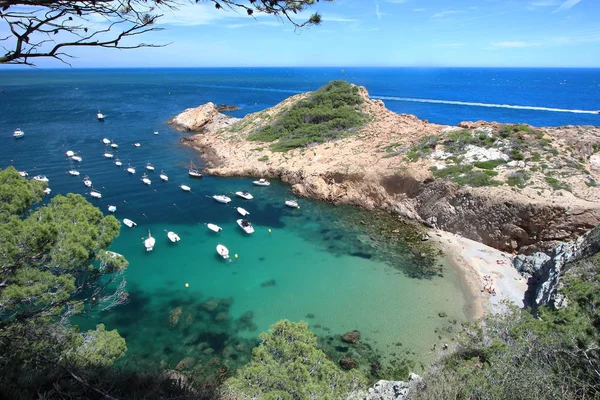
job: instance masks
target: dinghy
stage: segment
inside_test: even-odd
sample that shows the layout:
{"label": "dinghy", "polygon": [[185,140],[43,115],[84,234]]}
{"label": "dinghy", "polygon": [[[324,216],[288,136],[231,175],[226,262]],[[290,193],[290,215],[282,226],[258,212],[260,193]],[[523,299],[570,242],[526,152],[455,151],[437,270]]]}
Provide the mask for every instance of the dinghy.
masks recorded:
{"label": "dinghy", "polygon": [[144,174],[141,180],[142,180],[143,183],[147,185],[151,185],[151,181],[145,173]]}
{"label": "dinghy", "polygon": [[24,133],[20,128],[18,128],[14,131],[13,136],[13,137],[17,139],[22,138],[23,138],[25,134]]}
{"label": "dinghy", "polygon": [[38,175],[31,178],[34,180],[42,182],[49,182],[49,179],[44,175]]}
{"label": "dinghy", "polygon": [[154,135],[158,135],[160,133],[158,131],[154,131]]}
{"label": "dinghy", "polygon": [[18,172],[20,176],[26,178],[24,177],[28,177],[28,173],[25,171],[20,171]]}
{"label": "dinghy", "polygon": [[118,167],[121,167],[122,165],[122,161],[121,163],[120,159],[116,158],[118,159],[113,163]]}
{"label": "dinghy", "polygon": [[190,192],[191,190],[191,188],[189,186],[185,185],[183,185],[183,184],[179,186],[183,191]]}
{"label": "dinghy", "polygon": [[51,193],[51,189],[50,188],[46,188],[45,190],[44,188],[44,192],[47,196],[48,195]]}
{"label": "dinghy", "polygon": [[232,201],[231,200],[230,198],[224,195],[213,195],[212,198],[218,202],[226,204],[227,204]]}
{"label": "dinghy", "polygon": [[86,177],[85,175],[83,182],[86,187],[92,187],[92,182],[87,175]]}
{"label": "dinghy", "polygon": [[298,204],[297,201],[293,200],[286,200],[285,203],[286,206],[293,208],[298,208]]}
{"label": "dinghy", "polygon": [[155,169],[153,165],[149,162],[146,165],[146,169],[150,171],[154,171]]}
{"label": "dinghy", "polygon": [[155,238],[152,237],[151,234],[150,230],[148,230],[148,239],[147,237],[144,241],[144,245],[146,249],[146,251],[152,251],[156,241]]}
{"label": "dinghy", "polygon": [[245,191],[237,191],[239,192],[235,192],[235,193],[237,196],[247,200],[249,200],[253,199],[253,197],[249,192]]}
{"label": "dinghy", "polygon": [[229,251],[224,245],[218,244],[216,248],[217,253],[224,259],[227,260],[229,257]]}
{"label": "dinghy", "polygon": [[105,118],[103,114],[102,113],[98,111],[97,115],[97,119],[102,122],[103,120],[104,122],[104,118]]}
{"label": "dinghy", "polygon": [[133,144],[135,147],[141,147],[141,144],[138,142],[137,142]]}
{"label": "dinghy", "polygon": [[248,211],[243,208],[239,207],[236,208],[236,209],[239,214],[243,216],[246,216],[250,214]]}
{"label": "dinghy", "polygon": [[109,205],[108,207],[108,211],[112,213],[116,212],[117,208],[117,207],[113,205]]}
{"label": "dinghy", "polygon": [[129,165],[127,169],[126,169],[128,173],[133,174],[137,173],[136,172],[136,171],[135,167],[131,167],[131,165]]}
{"label": "dinghy", "polygon": [[73,161],[80,162],[82,161],[82,157],[78,155],[73,155],[71,158]]}
{"label": "dinghy", "polygon": [[111,145],[112,148],[117,149],[118,149],[119,146],[117,146],[119,145],[113,142]]}
{"label": "dinghy", "polygon": [[169,231],[167,234],[168,239],[172,242],[175,243],[180,241],[180,238],[175,232]]}
{"label": "dinghy", "polygon": [[222,229],[222,228],[217,225],[210,223],[208,223],[207,226],[210,230],[217,233],[223,230]]}
{"label": "dinghy", "polygon": [[80,174],[80,172],[76,170],[69,170],[68,173],[73,176],[79,176]]}
{"label": "dinghy", "polygon": [[161,172],[159,176],[161,180],[166,181],[168,181],[169,180],[168,175],[165,174],[164,171],[161,170]]}
{"label": "dinghy", "polygon": [[257,181],[253,181],[253,184],[257,186],[269,186],[270,184],[270,182],[263,178],[262,178]]}
{"label": "dinghy", "polygon": [[129,219],[125,218],[124,220],[123,218],[123,222],[127,227],[131,228],[137,225],[135,222]]}
{"label": "dinghy", "polygon": [[68,157],[72,157],[76,154],[72,151],[70,150],[68,151],[64,154]]}
{"label": "dinghy", "polygon": [[254,229],[249,221],[245,219],[239,219],[236,221],[242,230],[244,230],[247,234],[251,234],[254,233]]}
{"label": "dinghy", "polygon": [[111,143],[112,142],[108,139],[107,138],[103,138],[102,141],[105,145],[107,145]]}
{"label": "dinghy", "polygon": [[102,193],[94,189],[92,189],[90,193],[90,196],[94,198],[102,198]]}
{"label": "dinghy", "polygon": [[109,152],[105,153],[104,152],[104,157],[107,158],[111,159],[115,156],[111,153],[107,153]]}

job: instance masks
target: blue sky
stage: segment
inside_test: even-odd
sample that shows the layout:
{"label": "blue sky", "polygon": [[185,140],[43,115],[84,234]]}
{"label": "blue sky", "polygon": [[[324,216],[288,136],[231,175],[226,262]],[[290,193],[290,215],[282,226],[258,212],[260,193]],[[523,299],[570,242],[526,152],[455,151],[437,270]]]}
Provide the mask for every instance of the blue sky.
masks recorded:
{"label": "blue sky", "polygon": [[[206,3],[183,5],[175,12],[165,11],[160,23],[161,31],[143,36],[143,42],[172,43],[166,47],[123,51],[115,50],[89,49],[73,52],[80,58],[73,60],[73,67],[170,67],[253,66],[333,66],[340,67],[363,66],[422,66],[551,67],[600,67],[600,0],[337,0],[332,3],[318,4],[311,9],[322,14],[323,22],[321,26],[294,31],[291,26],[271,16],[258,16],[255,20],[241,13],[219,10]],[[39,62],[40,67],[61,65],[54,62]]]}

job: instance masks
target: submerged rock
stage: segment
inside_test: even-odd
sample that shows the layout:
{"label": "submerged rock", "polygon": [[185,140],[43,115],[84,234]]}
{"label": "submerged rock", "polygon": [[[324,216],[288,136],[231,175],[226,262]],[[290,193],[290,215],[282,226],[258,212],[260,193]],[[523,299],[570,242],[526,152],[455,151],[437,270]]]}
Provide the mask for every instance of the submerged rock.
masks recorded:
{"label": "submerged rock", "polygon": [[344,334],[341,338],[343,342],[354,344],[358,344],[360,340],[360,332],[356,330],[354,331],[348,332]]}
{"label": "submerged rock", "polygon": [[169,315],[169,326],[171,329],[175,327],[178,323],[182,313],[182,307],[177,307],[171,311]]}
{"label": "submerged rock", "polygon": [[221,104],[217,107],[217,111],[221,112],[228,111],[235,111],[240,109],[240,107],[233,105]]}
{"label": "submerged rock", "polygon": [[339,364],[343,370],[349,370],[353,369],[357,367],[357,362],[353,359],[349,357],[344,357],[339,360]]}
{"label": "submerged rock", "polygon": [[274,286],[276,285],[276,281],[275,279],[271,279],[262,283],[261,282],[261,287],[267,287]]}
{"label": "submerged rock", "polygon": [[196,358],[187,357],[183,359],[176,365],[175,370],[182,370],[191,369],[196,362]]}

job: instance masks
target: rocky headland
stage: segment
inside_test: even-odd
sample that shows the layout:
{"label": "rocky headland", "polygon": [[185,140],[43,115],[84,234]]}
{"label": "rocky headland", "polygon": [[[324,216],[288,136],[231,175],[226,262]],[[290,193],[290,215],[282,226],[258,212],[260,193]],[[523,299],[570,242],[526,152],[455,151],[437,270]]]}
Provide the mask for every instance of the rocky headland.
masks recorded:
{"label": "rocky headland", "polygon": [[[499,251],[514,254],[552,253],[557,245],[578,238],[600,222],[600,188],[597,183],[600,178],[600,128],[588,126],[567,126],[555,128],[538,128],[523,124],[513,125],[490,122],[464,122],[454,126],[434,124],[413,115],[398,114],[387,109],[381,100],[370,99],[365,88],[359,87],[357,92],[361,100],[356,109],[364,118],[365,123],[343,136],[284,151],[277,151],[273,141],[263,142],[252,139],[255,134],[276,123],[298,104],[311,98],[311,92],[292,96],[273,107],[238,119],[221,114],[212,102],[186,111],[168,121],[178,130],[199,133],[181,140],[199,151],[207,164],[206,173],[218,176],[239,176],[277,178],[290,184],[295,194],[337,204],[352,204],[368,209],[382,209],[439,230],[479,242]],[[479,270],[476,281],[484,274]]]}

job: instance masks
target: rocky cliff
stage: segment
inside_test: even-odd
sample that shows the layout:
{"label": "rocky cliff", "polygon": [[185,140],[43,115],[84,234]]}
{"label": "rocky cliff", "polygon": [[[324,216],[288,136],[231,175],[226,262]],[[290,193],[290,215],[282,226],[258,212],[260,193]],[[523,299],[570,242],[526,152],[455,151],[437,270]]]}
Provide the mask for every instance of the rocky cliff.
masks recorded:
{"label": "rocky cliff", "polygon": [[338,204],[354,204],[368,209],[381,208],[447,231],[453,232],[505,251],[531,253],[537,250],[549,251],[560,242],[574,239],[597,225],[600,220],[600,189],[595,182],[600,176],[596,143],[600,141],[600,127],[533,128],[527,125],[508,125],[480,122],[463,123],[456,127],[433,124],[411,115],[397,114],[387,109],[382,101],[370,99],[366,90],[359,88],[363,100],[361,110],[368,122],[353,134],[343,138],[285,152],[270,151],[270,144],[247,140],[250,135],[275,122],[298,102],[311,97],[310,93],[293,96],[273,107],[237,120],[220,114],[210,106],[210,112],[187,110],[171,121],[187,130],[202,130],[203,133],[182,140],[200,151],[207,164],[207,173],[220,176],[240,176],[277,178],[289,183],[296,194]]}

